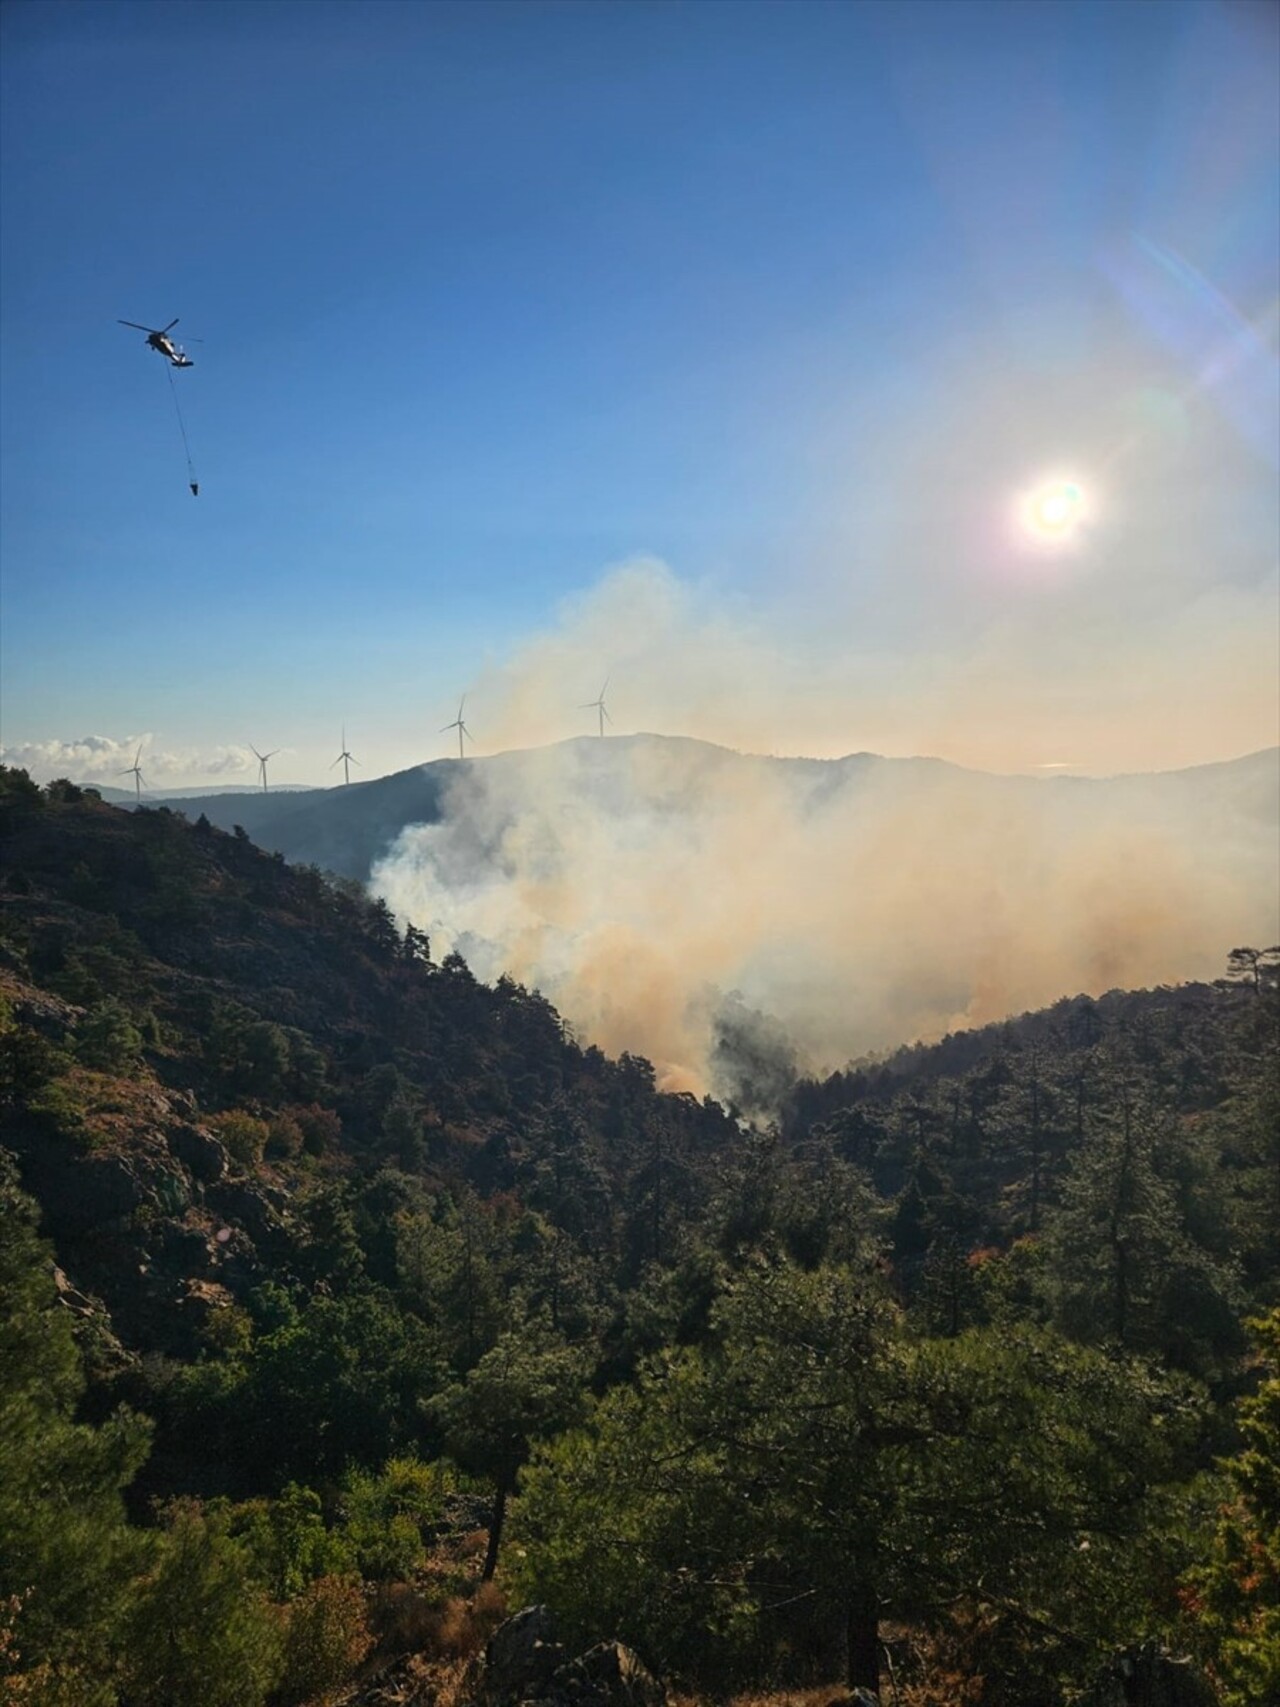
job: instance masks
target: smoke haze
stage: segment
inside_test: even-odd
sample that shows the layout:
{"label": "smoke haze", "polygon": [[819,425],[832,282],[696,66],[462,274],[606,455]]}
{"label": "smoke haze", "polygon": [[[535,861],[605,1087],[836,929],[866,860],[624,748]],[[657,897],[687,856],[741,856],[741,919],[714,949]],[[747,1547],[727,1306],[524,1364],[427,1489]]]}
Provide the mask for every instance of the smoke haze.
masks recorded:
{"label": "smoke haze", "polygon": [[861,1054],[1050,1003],[1064,994],[1219,975],[1232,945],[1276,937],[1276,755],[1171,777],[1105,780],[992,778],[931,761],[772,761],[682,740],[643,736],[603,742],[589,738],[459,768],[440,823],[406,828],[372,880],[396,912],[430,929],[438,953],[457,947],[483,978],[507,973],[543,991],[590,1042],[648,1055],[668,1087],[744,1097],[740,1063],[794,1050],[808,1069],[832,1069]]}

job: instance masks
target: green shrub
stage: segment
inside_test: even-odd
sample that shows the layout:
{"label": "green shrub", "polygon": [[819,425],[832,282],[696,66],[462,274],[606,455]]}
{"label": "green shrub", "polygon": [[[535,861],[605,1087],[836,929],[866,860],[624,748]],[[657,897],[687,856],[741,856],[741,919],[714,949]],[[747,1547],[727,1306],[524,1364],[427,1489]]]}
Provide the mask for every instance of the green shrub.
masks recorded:
{"label": "green shrub", "polygon": [[268,1124],[268,1133],[264,1154],[271,1159],[289,1159],[297,1156],[303,1148],[304,1136],[302,1129],[296,1119],[286,1112],[274,1117]]}
{"label": "green shrub", "polygon": [[368,1625],[364,1596],[357,1584],[348,1578],[327,1575],[312,1582],[290,1606],[284,1645],[284,1670],[278,1689],[279,1698],[286,1704],[303,1703],[346,1681],[374,1645]]}
{"label": "green shrub", "polygon": [[297,1596],[319,1577],[353,1574],[354,1554],[344,1537],[326,1527],[318,1493],[307,1487],[291,1482],[277,1499],[254,1499],[227,1509],[230,1533],[247,1548],[257,1576],[276,1599],[285,1600]]}
{"label": "green shrub", "polygon": [[96,1005],[81,1021],[77,1029],[75,1045],[78,1058],[86,1066],[104,1072],[121,1072],[136,1063],[143,1047],[143,1036],[121,1003],[113,997],[107,997]]}
{"label": "green shrub", "polygon": [[302,1134],[302,1145],[308,1155],[318,1157],[338,1147],[342,1137],[342,1121],[334,1110],[313,1103],[309,1105],[295,1107],[290,1111]]}
{"label": "green shrub", "polygon": [[157,1567],[141,1582],[127,1624],[124,1667],[126,1693],[131,1707],[168,1707],[191,1700],[195,1683],[201,1707],[261,1707],[280,1676],[282,1645],[278,1617],[253,1580],[248,1552],[228,1535],[225,1520],[206,1515],[195,1501],[174,1506]]}
{"label": "green shrub", "polygon": [[254,1165],[262,1159],[270,1133],[269,1124],[241,1110],[233,1110],[213,1117],[210,1123],[232,1157],[244,1165]]}
{"label": "green shrub", "polygon": [[420,1562],[424,1551],[423,1531],[439,1520],[448,1476],[442,1466],[424,1464],[412,1457],[391,1458],[379,1473],[353,1470],[344,1477],[342,1489],[343,1534],[364,1577],[377,1580],[405,1576]]}

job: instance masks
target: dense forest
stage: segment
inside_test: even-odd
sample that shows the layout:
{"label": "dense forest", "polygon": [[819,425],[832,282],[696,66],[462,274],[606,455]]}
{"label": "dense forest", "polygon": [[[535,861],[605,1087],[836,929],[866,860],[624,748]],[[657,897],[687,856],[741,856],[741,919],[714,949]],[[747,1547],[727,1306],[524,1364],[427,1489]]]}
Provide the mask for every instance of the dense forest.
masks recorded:
{"label": "dense forest", "polygon": [[1249,1707],[1280,1699],[1280,949],[1235,948],[1218,983],[1085,998],[812,1081],[779,1083],[771,1121],[657,1088],[648,1062],[583,1046],[545,1000],[508,979],[487,987],[355,885],[163,808],[123,812],[82,789],[0,769],[0,1686],[5,1700],[49,1707],[261,1707],[355,1698],[395,1672],[402,1693],[358,1698],[448,1703],[465,1693],[462,1669],[509,1607],[544,1601],[570,1646],[617,1636],[687,1699],[840,1683],[905,1707],[1111,1707],[1141,1668],[1176,1679],[1164,1700]]}

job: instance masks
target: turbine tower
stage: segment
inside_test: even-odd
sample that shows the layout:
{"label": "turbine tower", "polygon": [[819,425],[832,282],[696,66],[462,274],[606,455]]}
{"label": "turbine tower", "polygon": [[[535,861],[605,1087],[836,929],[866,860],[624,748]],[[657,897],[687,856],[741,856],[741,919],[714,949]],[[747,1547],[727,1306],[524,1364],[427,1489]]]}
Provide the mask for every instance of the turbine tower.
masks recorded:
{"label": "turbine tower", "polygon": [[[342,763],[344,767],[344,785],[349,784],[349,765],[354,762],[359,768],[359,761],[347,750],[344,727],[342,731],[342,750],[338,756],[332,763],[330,768],[334,768],[337,764]],[[265,784],[265,771],[264,773],[264,786]]]}
{"label": "turbine tower", "polygon": [[463,711],[466,695],[464,694],[460,701],[458,714],[454,721],[442,727],[441,733],[456,728],[458,732],[459,752],[459,759],[464,758],[464,737],[474,740],[463,719]]}
{"label": "turbine tower", "polygon": [[141,744],[137,750],[134,766],[123,768],[117,775],[133,775],[135,779],[138,805],[140,804],[142,787],[144,779],[140,767]]}
{"label": "turbine tower", "polygon": [[605,705],[605,697],[610,678],[606,677],[605,682],[596,701],[590,702],[578,708],[581,709],[598,709],[599,735],[603,739],[605,721],[612,722]]}
{"label": "turbine tower", "polygon": [[[264,793],[268,792],[267,771],[267,761],[278,753],[279,749],[263,754],[259,753],[256,748],[250,743],[250,749],[258,760],[261,785]],[[345,749],[345,738],[343,744]]]}

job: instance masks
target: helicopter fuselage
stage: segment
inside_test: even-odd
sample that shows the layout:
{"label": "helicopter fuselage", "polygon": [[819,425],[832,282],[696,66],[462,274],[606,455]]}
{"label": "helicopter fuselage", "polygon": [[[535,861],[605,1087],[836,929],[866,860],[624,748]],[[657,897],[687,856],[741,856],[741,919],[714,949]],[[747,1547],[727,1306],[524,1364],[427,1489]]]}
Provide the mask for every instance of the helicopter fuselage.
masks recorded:
{"label": "helicopter fuselage", "polygon": [[150,347],[164,356],[176,367],[189,367],[194,365],[191,359],[175,346],[167,334],[160,332],[153,332],[148,335],[147,342]]}

